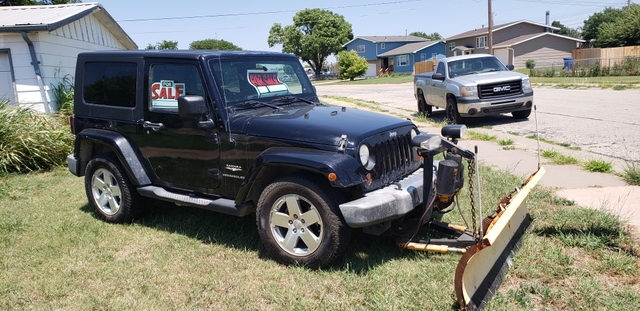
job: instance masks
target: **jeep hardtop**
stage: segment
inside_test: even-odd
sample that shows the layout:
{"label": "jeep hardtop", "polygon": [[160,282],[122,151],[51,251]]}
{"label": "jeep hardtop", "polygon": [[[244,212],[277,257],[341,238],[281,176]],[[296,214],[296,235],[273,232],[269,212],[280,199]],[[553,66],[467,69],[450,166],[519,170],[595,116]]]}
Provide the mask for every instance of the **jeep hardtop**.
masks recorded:
{"label": "jeep hardtop", "polygon": [[268,252],[280,262],[323,267],[342,256],[349,242],[352,228],[362,228],[365,232],[379,235],[389,230],[395,222],[414,213],[423,202],[423,172],[421,160],[412,141],[420,132],[411,121],[376,113],[321,104],[299,60],[294,56],[280,53],[239,51],[101,51],[78,54],[75,82],[74,114],[71,118],[72,131],[76,136],[74,153],[68,156],[68,169],[76,176],[84,176],[86,195],[96,215],[107,222],[129,222],[142,215],[145,197],[240,216],[255,214],[259,234]]}

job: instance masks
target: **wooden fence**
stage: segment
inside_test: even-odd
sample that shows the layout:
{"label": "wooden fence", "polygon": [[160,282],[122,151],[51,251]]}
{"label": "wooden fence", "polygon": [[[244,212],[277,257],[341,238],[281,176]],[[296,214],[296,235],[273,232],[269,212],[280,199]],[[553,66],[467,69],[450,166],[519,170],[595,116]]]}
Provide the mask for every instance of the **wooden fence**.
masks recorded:
{"label": "wooden fence", "polygon": [[596,61],[605,66],[610,67],[615,64],[624,62],[626,57],[640,57],[640,46],[625,46],[627,47],[602,48],[576,49],[572,51],[572,56],[575,60],[576,64],[579,64],[587,66],[592,66]]}
{"label": "wooden fence", "polygon": [[422,62],[416,62],[414,65],[414,74],[418,74],[428,72],[434,71],[437,62],[435,61],[424,61]]}

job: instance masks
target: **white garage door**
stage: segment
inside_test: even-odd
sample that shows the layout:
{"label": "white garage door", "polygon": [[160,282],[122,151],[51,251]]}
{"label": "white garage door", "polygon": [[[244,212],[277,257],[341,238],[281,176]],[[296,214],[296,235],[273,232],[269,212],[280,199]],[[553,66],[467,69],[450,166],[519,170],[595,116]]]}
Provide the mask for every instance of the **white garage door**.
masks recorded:
{"label": "white garage door", "polygon": [[509,55],[509,50],[507,49],[494,49],[494,54],[505,66],[509,64],[510,64]]}
{"label": "white garage door", "polygon": [[365,74],[364,75],[365,78],[369,78],[376,77],[377,75],[376,64],[368,64],[368,68]]}

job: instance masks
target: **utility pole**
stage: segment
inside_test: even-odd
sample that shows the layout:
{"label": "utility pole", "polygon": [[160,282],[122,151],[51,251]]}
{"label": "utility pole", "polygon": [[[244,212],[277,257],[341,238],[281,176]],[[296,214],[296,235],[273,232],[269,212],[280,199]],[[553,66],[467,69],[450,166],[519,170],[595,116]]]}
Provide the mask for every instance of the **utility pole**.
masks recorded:
{"label": "utility pole", "polygon": [[493,46],[492,37],[493,23],[492,4],[491,0],[488,0],[488,33],[487,37],[488,41],[488,49],[489,54],[493,55]]}

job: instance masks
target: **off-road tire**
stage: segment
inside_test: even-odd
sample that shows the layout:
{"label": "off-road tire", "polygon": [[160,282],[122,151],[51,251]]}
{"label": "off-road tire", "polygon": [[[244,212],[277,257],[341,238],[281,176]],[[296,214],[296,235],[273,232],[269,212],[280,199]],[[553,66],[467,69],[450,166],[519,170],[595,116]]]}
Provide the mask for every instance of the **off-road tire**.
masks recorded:
{"label": "off-road tire", "polygon": [[511,113],[514,118],[519,119],[525,119],[529,117],[531,113],[531,109],[527,109],[529,110],[515,111],[514,111]]}
{"label": "off-road tire", "polygon": [[114,156],[100,155],[90,160],[86,168],[85,177],[85,189],[88,200],[93,209],[95,215],[102,220],[113,223],[126,223],[141,215],[143,211],[143,203],[141,197],[133,186],[125,172],[120,164]]}
{"label": "off-road tire", "polygon": [[431,117],[432,113],[433,107],[427,103],[423,93],[419,91],[418,96],[417,104],[418,108],[418,113],[425,116],[426,117]]}
{"label": "off-road tire", "polygon": [[457,104],[455,98],[451,97],[447,97],[446,112],[446,117],[447,123],[452,124],[464,124],[466,120],[459,113],[457,108]]}
{"label": "off-road tire", "polygon": [[341,219],[338,206],[341,201],[341,195],[316,181],[297,175],[293,175],[279,178],[265,188],[259,199],[256,212],[256,219],[259,235],[268,253],[279,262],[286,264],[297,264],[313,268],[319,268],[327,266],[343,256],[351,237],[351,229]]}

